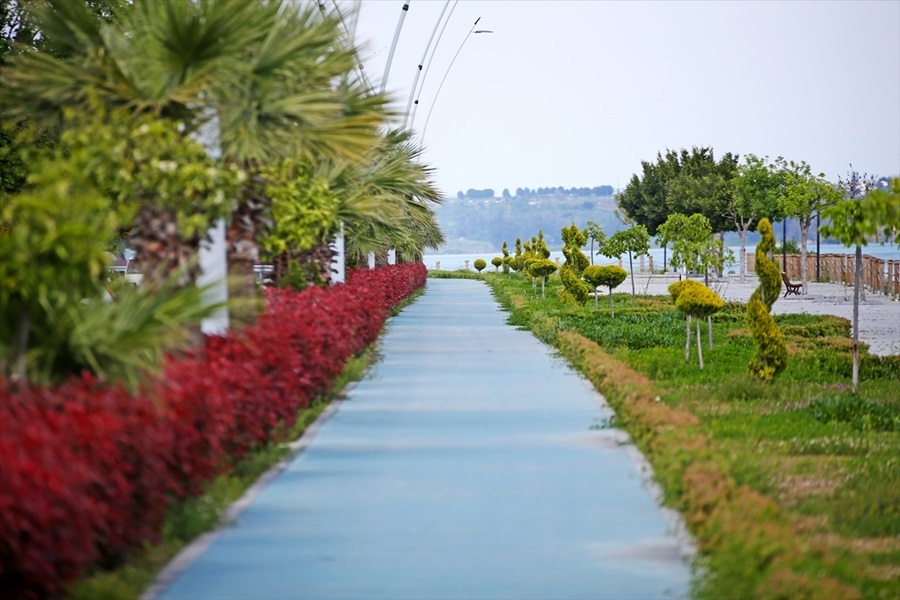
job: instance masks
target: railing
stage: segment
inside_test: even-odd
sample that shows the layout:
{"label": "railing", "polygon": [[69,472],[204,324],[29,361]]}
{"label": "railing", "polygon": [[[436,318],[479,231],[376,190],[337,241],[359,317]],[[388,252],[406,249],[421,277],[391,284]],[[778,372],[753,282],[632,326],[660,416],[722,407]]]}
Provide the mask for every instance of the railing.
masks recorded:
{"label": "railing", "polygon": [[[867,289],[894,298],[900,298],[900,261],[863,255],[862,274],[863,286]],[[820,254],[819,259],[819,281],[853,285],[855,266],[855,254]],[[801,276],[801,255],[789,253],[786,257],[786,268],[782,268],[782,255],[774,256],[775,262],[784,270],[792,281],[799,281]],[[807,255],[807,281],[816,281],[816,255],[812,253]],[[755,255],[747,253],[747,272],[755,272]]]}

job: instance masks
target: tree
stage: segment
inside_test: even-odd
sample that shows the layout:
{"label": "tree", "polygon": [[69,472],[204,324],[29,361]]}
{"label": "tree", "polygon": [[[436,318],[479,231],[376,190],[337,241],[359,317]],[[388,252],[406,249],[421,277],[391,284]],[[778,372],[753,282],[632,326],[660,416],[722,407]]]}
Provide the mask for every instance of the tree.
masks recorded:
{"label": "tree", "polygon": [[594,247],[595,241],[599,247],[602,247],[606,240],[606,235],[600,225],[594,222],[589,220],[585,229],[586,234],[590,240],[590,250],[589,254],[590,258],[590,264],[593,265]]}
{"label": "tree", "polygon": [[[752,154],[745,156],[744,163],[739,166],[737,176],[734,181],[735,192],[725,210],[739,236],[740,242],[739,258],[740,264],[739,272],[741,283],[746,279],[746,241],[747,233],[756,229],[756,225],[761,217],[774,217],[778,200],[783,184],[783,176],[778,167],[769,163],[768,157],[761,158]],[[775,163],[783,161],[780,156]]]}
{"label": "tree", "polygon": [[721,240],[712,235],[712,228],[708,220],[704,215],[697,213],[689,216],[679,213],[672,213],[665,223],[658,228],[657,243],[661,245],[672,244],[671,266],[677,269],[683,267],[689,272],[703,272],[708,286],[708,274],[710,268],[721,269],[725,261],[731,258],[728,251],[723,246]]}
{"label": "tree", "polygon": [[636,225],[628,229],[617,232],[607,239],[601,248],[600,253],[609,258],[618,258],[627,251],[629,262],[629,269],[631,274],[632,292],[632,305],[634,305],[636,293],[634,280],[633,255],[641,256],[647,254],[650,246],[649,241],[650,237],[646,227],[642,225]]}
{"label": "tree", "polygon": [[597,309],[597,296],[596,291],[597,287],[602,286],[608,287],[609,292],[611,316],[614,316],[612,290],[623,282],[627,278],[627,274],[623,268],[616,265],[603,266],[593,265],[586,268],[582,276],[586,280],[591,284],[595,292],[594,297],[595,301],[594,308]]}
{"label": "tree", "polygon": [[502,265],[504,274],[508,274],[510,269],[510,262],[511,258],[510,254],[508,250],[508,245],[505,240],[502,244],[501,251],[503,255],[502,261]]}
{"label": "tree", "polygon": [[499,272],[499,268],[503,265],[503,259],[502,257],[496,256],[491,259],[491,264],[496,267],[495,268],[495,272]]}
{"label": "tree", "polygon": [[695,147],[690,151],[683,149],[679,151],[667,150],[665,156],[658,152],[656,163],[642,161],[642,176],[634,174],[624,190],[616,196],[616,204],[625,216],[636,224],[644,225],[650,235],[655,235],[658,228],[673,211],[688,214],[700,212],[707,216],[719,232],[726,229],[722,215],[722,208],[731,197],[731,182],[736,171],[737,156],[727,153],[717,163],[712,149],[708,147]]}
{"label": "tree", "polygon": [[[385,98],[370,94],[364,85],[347,79],[358,62],[356,51],[341,43],[339,18],[321,15],[314,5],[301,8],[281,0],[259,3],[208,0],[200,3],[175,0],[117,4],[109,21],[99,25],[86,4],[64,0],[49,0],[31,5],[40,30],[49,32],[58,54],[27,50],[14,57],[4,74],[3,107],[11,116],[36,118],[53,124],[62,107],[83,104],[85,89],[93,89],[102,102],[112,106],[126,106],[136,113],[149,113],[179,123],[185,134],[204,138],[209,150],[255,173],[261,165],[279,159],[318,156],[345,162],[363,161],[377,140]],[[252,261],[269,211],[263,199],[252,186],[245,188],[228,228],[230,264],[252,283]],[[158,218],[144,220],[145,225],[164,229],[176,226]],[[154,238],[156,233],[139,230],[138,236]]]}
{"label": "tree", "polygon": [[780,211],[787,217],[797,219],[800,229],[800,241],[799,245],[800,257],[801,280],[804,294],[808,293],[807,256],[807,238],[813,220],[819,217],[822,211],[840,201],[843,195],[839,188],[824,179],[824,174],[813,176],[809,167],[805,162],[797,163],[791,161],[788,166],[783,194],[779,199]]}
{"label": "tree", "polygon": [[554,261],[544,258],[534,258],[527,262],[527,270],[532,276],[540,278],[541,282],[541,295],[542,299],[545,298],[545,286],[546,278],[556,272],[557,266]]}
{"label": "tree", "polygon": [[767,218],[762,218],[757,225],[761,238],[756,248],[756,270],[760,283],[749,299],[747,305],[747,321],[753,336],[756,352],[749,366],[749,372],[763,381],[770,381],[786,368],[788,359],[787,347],[782,333],[770,313],[773,304],[778,299],[782,283],[780,269],[768,256],[776,244],[771,224]]}
{"label": "tree", "polygon": [[[687,338],[685,350],[685,361],[689,361],[690,343],[690,325],[691,317],[695,317],[696,327],[696,335],[700,370],[704,368],[700,330],[700,319],[705,317],[709,322],[711,315],[724,308],[724,301],[714,292],[706,286],[692,280],[683,280],[669,285],[669,290],[675,303],[676,308],[686,316],[686,325]],[[710,324],[708,332],[710,349],[712,349],[712,329]]]}
{"label": "tree", "polygon": [[846,178],[839,180],[839,185],[847,194],[847,198],[824,210],[823,214],[830,222],[821,228],[822,235],[837,239],[846,246],[855,246],[854,300],[852,325],[853,339],[852,393],[856,394],[858,386],[859,356],[859,302],[861,291],[862,249],[867,243],[868,237],[874,236],[881,228],[884,232],[897,231],[900,226],[900,210],[898,200],[898,184],[892,183],[892,192],[879,194],[868,192],[875,187],[875,178],[860,174],[852,168]]}

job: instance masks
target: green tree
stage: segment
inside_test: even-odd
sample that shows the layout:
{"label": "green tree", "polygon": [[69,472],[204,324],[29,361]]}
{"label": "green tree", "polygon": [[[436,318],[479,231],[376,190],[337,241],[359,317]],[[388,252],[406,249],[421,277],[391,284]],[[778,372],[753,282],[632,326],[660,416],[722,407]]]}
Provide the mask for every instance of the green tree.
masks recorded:
{"label": "green tree", "polygon": [[724,231],[730,228],[723,216],[723,208],[731,198],[732,192],[731,180],[735,177],[737,157],[727,152],[717,163],[711,147],[695,147],[690,150],[667,150],[665,156],[658,152],[655,164],[642,160],[642,176],[634,174],[625,189],[615,197],[619,209],[629,220],[636,224],[644,225],[650,235],[655,235],[659,227],[673,211],[688,214],[702,212],[713,224],[716,231]]}
{"label": "green tree", "polygon": [[633,257],[647,254],[650,246],[650,237],[647,228],[643,225],[636,225],[628,229],[617,232],[608,238],[601,248],[600,253],[609,258],[619,258],[624,252],[628,254],[630,276],[632,287],[632,306],[634,303],[636,294],[634,278]]}
{"label": "green tree", "polygon": [[699,212],[689,216],[679,213],[673,213],[657,230],[657,243],[661,245],[672,244],[671,266],[677,269],[683,267],[689,272],[703,272],[707,286],[709,269],[721,270],[725,262],[732,258],[730,251],[724,248],[721,240],[713,235],[712,228],[707,218]]}
{"label": "green tree", "polygon": [[582,277],[589,282],[594,289],[594,307],[596,310],[598,302],[596,290],[598,286],[603,286],[608,287],[609,292],[611,316],[614,316],[612,290],[623,282],[627,278],[627,274],[625,270],[617,265],[602,266],[592,265],[585,269]]}
{"label": "green tree", "polygon": [[862,286],[862,247],[867,245],[868,238],[876,235],[880,229],[886,233],[900,229],[900,210],[898,202],[897,184],[892,182],[891,193],[868,193],[875,188],[875,178],[860,174],[852,168],[846,178],[839,181],[839,185],[847,194],[847,198],[824,210],[822,215],[830,222],[820,228],[822,235],[836,239],[846,246],[855,246],[854,302],[852,323],[853,341],[852,393],[856,394],[859,376],[859,341],[858,337],[859,319],[859,303]]}
{"label": "green tree", "polygon": [[495,268],[495,272],[499,272],[500,267],[503,265],[503,258],[498,256],[496,256],[491,259],[491,264],[496,267]]}
{"label": "green tree", "polygon": [[785,174],[786,180],[782,196],[779,198],[780,212],[786,216],[797,220],[800,228],[800,243],[799,243],[801,278],[804,294],[808,293],[807,254],[807,238],[814,219],[818,218],[824,210],[840,201],[843,195],[839,188],[824,179],[824,174],[812,175],[810,168],[805,162],[795,163],[791,160]]}
{"label": "green tree", "polygon": [[[62,52],[55,54],[27,49],[12,58],[10,68],[5,70],[2,106],[12,116],[39,119],[53,124],[62,107],[83,104],[86,89],[93,89],[102,101],[113,106],[126,106],[135,113],[148,112],[180,123],[185,133],[203,138],[210,151],[255,172],[259,165],[282,158],[321,156],[334,160],[352,162],[365,160],[378,138],[378,128],[383,119],[384,97],[370,94],[363,84],[348,79],[357,63],[356,51],[341,42],[339,18],[321,15],[315,6],[302,7],[279,0],[264,2],[156,0],[152,2],[123,3],[112,8],[110,21],[99,24],[85,4],[64,0],[49,0],[31,5],[36,24]],[[257,186],[247,186],[228,228],[230,264],[246,278],[251,278],[258,238],[269,215]],[[178,226],[157,217],[141,224],[163,230]],[[138,235],[152,241],[160,234],[140,229]]]}
{"label": "green tree", "polygon": [[741,283],[746,279],[746,240],[748,231],[754,231],[760,218],[774,218],[777,213],[777,206],[784,184],[784,176],[781,166],[783,160],[780,156],[774,163],[770,163],[768,157],[761,158],[752,154],[745,156],[744,163],[739,166],[737,176],[734,180],[734,193],[724,212],[733,221],[733,227],[738,233],[740,241],[739,259],[740,263],[739,273]]}
{"label": "green tree", "polygon": [[691,318],[695,318],[696,326],[696,335],[700,370],[704,368],[700,330],[700,319],[706,318],[709,324],[708,335],[710,349],[712,349],[712,338],[711,315],[720,310],[724,307],[724,301],[714,292],[706,286],[692,280],[683,280],[669,285],[669,290],[675,303],[676,308],[685,315],[687,338],[685,350],[685,361],[689,361],[691,331],[690,326]]}
{"label": "green tree", "polygon": [[584,231],[590,240],[590,250],[589,254],[590,260],[590,264],[593,265],[594,249],[595,242],[599,247],[602,247],[606,239],[606,235],[601,226],[594,222],[589,220]]}
{"label": "green tree", "polygon": [[557,266],[554,261],[544,258],[534,258],[529,261],[528,270],[534,277],[540,278],[541,282],[541,296],[543,300],[545,297],[545,287],[546,279],[557,270]]}
{"label": "green tree", "polygon": [[474,261],[473,265],[476,270],[480,273],[485,268],[487,263],[484,259],[479,258]]}

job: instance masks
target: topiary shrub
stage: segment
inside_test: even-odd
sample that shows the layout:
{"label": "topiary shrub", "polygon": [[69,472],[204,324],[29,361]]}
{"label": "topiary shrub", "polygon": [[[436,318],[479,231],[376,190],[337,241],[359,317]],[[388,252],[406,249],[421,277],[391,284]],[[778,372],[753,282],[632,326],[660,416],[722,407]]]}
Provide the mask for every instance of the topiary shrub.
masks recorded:
{"label": "topiary shrub", "polygon": [[756,270],[760,284],[750,297],[747,306],[747,319],[757,351],[749,366],[749,373],[765,381],[770,381],[786,368],[788,355],[784,337],[770,313],[772,305],[778,299],[782,284],[780,268],[768,258],[768,253],[774,248],[775,240],[771,224],[766,218],[760,220],[758,227],[761,238],[756,248]]}
{"label": "topiary shrub", "polygon": [[480,273],[486,266],[486,261],[483,259],[479,258],[474,261],[473,265],[476,270]]}
{"label": "topiary shrub", "polygon": [[[614,316],[612,293],[613,289],[621,284],[627,277],[627,273],[623,268],[616,265],[603,266],[593,265],[586,268],[582,274],[582,278],[588,281],[595,289],[600,286],[604,286],[609,288],[610,305],[611,316]],[[594,297],[595,301],[594,308],[597,309],[597,295],[595,292]]]}
{"label": "topiary shrub", "polygon": [[508,274],[510,270],[510,264],[511,258],[510,254],[508,250],[508,246],[506,241],[504,241],[501,248],[501,251],[503,255],[502,262],[502,266],[504,274]]}
{"label": "topiary shrub", "polygon": [[545,296],[545,286],[546,278],[557,270],[557,266],[554,261],[544,258],[536,258],[528,261],[527,266],[527,271],[533,276],[541,279],[542,300]]}
{"label": "topiary shrub", "polygon": [[495,268],[495,272],[498,272],[500,267],[503,265],[503,258],[498,256],[492,258],[491,263]]}
{"label": "topiary shrub", "polygon": [[[696,334],[700,369],[703,369],[702,345],[700,335],[700,319],[707,318],[724,307],[725,303],[718,295],[706,286],[696,281],[690,280],[685,280],[672,284],[669,288],[677,309],[686,315],[686,330],[687,334],[686,349],[686,361],[689,360],[690,344],[690,317],[696,317]],[[711,322],[710,324],[709,335],[711,348]]]}
{"label": "topiary shrub", "polygon": [[581,275],[589,263],[589,259],[581,252],[581,248],[586,244],[586,238],[573,223],[570,227],[562,227],[561,232],[561,237],[565,245],[561,250],[567,261],[559,268],[560,276],[565,289],[559,296],[560,302],[584,305],[587,301],[590,290],[581,279]]}

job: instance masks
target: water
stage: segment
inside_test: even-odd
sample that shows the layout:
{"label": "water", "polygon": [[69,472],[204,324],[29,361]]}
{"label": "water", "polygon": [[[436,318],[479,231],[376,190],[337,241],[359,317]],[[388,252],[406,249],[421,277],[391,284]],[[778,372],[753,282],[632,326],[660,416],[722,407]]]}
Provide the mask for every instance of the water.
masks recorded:
{"label": "water", "polygon": [[[494,267],[490,262],[493,257],[503,255],[499,249],[491,253],[469,254],[424,254],[424,263],[428,269],[438,270],[437,264],[440,263],[440,270],[455,270],[466,269],[466,261],[468,261],[468,270],[474,271],[474,261],[479,258],[485,259],[487,265],[485,272],[493,271]],[[863,253],[874,257],[895,260],[900,260],[900,247],[895,244],[889,245],[871,244],[863,248]],[[839,244],[820,244],[820,254],[847,254],[852,256],[855,252],[855,248],[848,248]],[[653,260],[653,269],[660,269],[663,263],[663,250],[659,248],[651,248],[649,253]],[[739,246],[730,246],[736,260],[725,265],[725,272],[732,270],[738,272]],[[610,259],[599,255],[594,257],[594,264],[604,265],[618,264],[618,260]],[[559,259],[559,263],[566,261],[560,251],[553,251],[550,260]],[[810,255],[815,255],[816,248],[814,242],[806,247]],[[755,250],[755,245],[748,245],[746,249],[748,254],[752,254]],[[634,263],[636,268],[640,268],[639,259],[635,258]],[[649,262],[645,257],[644,262],[644,269],[649,268]],[[623,266],[627,269],[627,254],[623,259]],[[667,259],[671,259],[671,250],[667,254]],[[583,248],[586,255],[589,248]]]}

